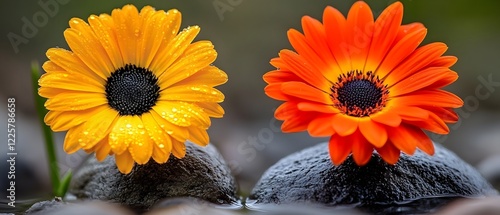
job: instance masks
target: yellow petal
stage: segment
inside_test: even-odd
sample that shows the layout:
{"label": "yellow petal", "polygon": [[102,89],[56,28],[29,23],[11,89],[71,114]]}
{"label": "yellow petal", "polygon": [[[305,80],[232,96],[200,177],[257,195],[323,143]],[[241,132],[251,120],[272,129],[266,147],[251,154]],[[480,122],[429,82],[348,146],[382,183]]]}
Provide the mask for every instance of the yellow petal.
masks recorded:
{"label": "yellow petal", "polygon": [[133,137],[128,137],[135,139],[130,144],[128,149],[133,159],[139,164],[146,164],[150,160],[153,150],[153,143],[148,134],[146,130],[145,126],[139,116],[133,116],[133,120],[132,125],[136,125],[137,129]]}
{"label": "yellow petal", "polygon": [[195,126],[190,126],[189,128],[188,126],[189,136],[189,140],[196,144],[201,146],[205,146],[208,145],[209,141],[209,136],[205,129]]}
{"label": "yellow petal", "polygon": [[200,29],[198,26],[193,26],[185,29],[180,33],[171,41],[167,44],[163,43],[158,52],[151,63],[150,67],[152,71],[153,71],[159,76],[165,72],[171,65],[175,61],[183,54],[186,49],[196,36],[199,33]]}
{"label": "yellow petal", "polygon": [[169,135],[175,139],[176,139],[183,142],[189,137],[189,132],[188,134],[187,128],[178,126],[173,124],[169,122],[163,118],[155,111],[150,111],[151,115],[162,129]]}
{"label": "yellow petal", "polygon": [[83,123],[89,119],[90,117],[95,115],[103,110],[103,108],[107,108],[107,105],[101,105],[101,106],[79,111],[49,111],[44,119],[45,123],[50,126],[53,131],[63,131],[68,130],[73,127]]}
{"label": "yellow petal", "polygon": [[78,57],[82,61],[96,74],[105,79],[109,76],[111,72],[115,70],[105,50],[97,38],[95,34],[88,24],[83,20],[76,18],[72,18],[69,23],[71,28],[64,30],[64,36],[68,44],[71,49]]}
{"label": "yellow petal", "polygon": [[157,101],[156,105],[153,108],[162,118],[175,125],[186,127],[192,125],[200,126],[207,129],[210,125],[210,120],[207,114],[203,112],[203,109],[193,104],[185,102],[175,101]]}
{"label": "yellow petal", "polygon": [[130,145],[139,142],[143,142],[143,137],[146,133],[145,129],[142,122],[138,116],[133,116],[128,115],[124,116],[120,116],[114,126],[109,136],[109,143],[113,152],[117,154],[120,154],[127,150]]}
{"label": "yellow petal", "polygon": [[164,129],[160,127],[160,126],[155,120],[151,113],[144,113],[141,117],[142,120],[147,132],[148,133],[150,138],[159,148],[164,149],[165,149],[169,154],[172,148],[172,144],[169,136]]}
{"label": "yellow petal", "polygon": [[[77,55],[70,51],[60,48],[51,48],[47,51],[46,55],[51,62],[69,72],[76,72],[93,78],[99,82],[104,85],[106,79],[102,77],[102,74],[97,74],[82,61]],[[51,71],[53,67],[51,67],[52,63],[44,63],[43,67],[45,71]]]}
{"label": "yellow petal", "polygon": [[220,85],[226,83],[228,79],[228,77],[226,73],[218,68],[214,66],[207,66],[202,69],[198,72],[185,79],[174,84],[171,86],[190,85],[197,85],[201,84],[206,85],[212,87]]}
{"label": "yellow petal", "polygon": [[165,148],[161,148],[157,145],[153,145],[153,152],[152,156],[155,161],[160,164],[162,164],[168,161],[169,158],[171,153],[170,151],[165,150]]}
{"label": "yellow petal", "polygon": [[203,111],[211,117],[220,118],[222,118],[225,112],[224,111],[224,110],[219,104],[215,103],[203,102],[199,102],[201,103],[195,103],[195,104],[203,109]]}
{"label": "yellow petal", "polygon": [[108,135],[118,115],[117,112],[109,108],[101,108],[101,110],[94,115],[90,116],[86,122],[76,127],[76,129],[71,129],[66,136],[65,142],[71,142],[67,144],[78,142],[83,149],[89,149],[93,147],[100,141]]}
{"label": "yellow petal", "polygon": [[41,76],[38,82],[41,87],[49,87],[61,89],[77,91],[90,92],[101,93],[105,91],[104,86],[94,79],[87,76],[81,75],[77,73],[59,72],[54,72],[52,73],[47,73]]}
{"label": "yellow petal", "polygon": [[166,15],[164,11],[154,12],[154,8],[146,6],[142,9],[140,14],[142,22],[141,33],[139,40],[137,42],[137,55],[139,66],[143,67],[148,68],[150,64],[157,52],[160,46],[164,40],[164,34],[168,32],[165,31],[166,26],[170,23],[169,16]]}
{"label": "yellow petal", "polygon": [[71,154],[81,149],[83,147],[80,145],[80,141],[78,141],[83,132],[82,131],[83,125],[81,124],[79,125],[74,127],[70,129],[67,133],[65,137],[63,148],[66,153]]}
{"label": "yellow petal", "polygon": [[209,86],[203,85],[182,85],[180,86],[170,87],[160,92],[159,100],[169,101],[178,101],[199,102],[220,102],[224,101],[224,96],[222,92]]}
{"label": "yellow petal", "polygon": [[213,47],[212,43],[208,41],[199,41],[192,44],[190,44],[183,54],[163,73],[158,73],[158,82],[161,87],[167,87],[172,85],[198,72],[202,69],[208,66],[216,60],[217,54]]}
{"label": "yellow petal", "polygon": [[71,91],[60,93],[55,97],[49,98],[45,104],[45,106],[48,110],[61,111],[72,111],[83,110],[95,107],[102,105],[107,104],[107,100],[104,93],[90,93],[86,92],[86,93]]}
{"label": "yellow petal", "polygon": [[123,153],[115,155],[116,164],[118,168],[118,169],[121,173],[126,174],[130,173],[134,165],[134,161],[132,157],[129,153],[128,151],[124,151]]}
{"label": "yellow petal", "polygon": [[185,142],[176,141],[178,140],[173,139],[172,142],[173,146],[172,153],[175,157],[180,159],[185,157],[186,152],[186,147],[184,143]]}
{"label": "yellow petal", "polygon": [[101,146],[95,150],[95,155],[97,160],[101,162],[105,159],[110,152],[111,150],[111,148],[108,142],[108,138],[103,138],[97,145]]}
{"label": "yellow petal", "polygon": [[117,36],[112,26],[114,26],[113,22],[112,17],[106,14],[102,14],[98,16],[92,14],[89,18],[88,21],[92,29],[96,35],[99,35],[99,41],[104,48],[114,68],[116,69],[124,66],[123,60],[121,55],[119,46],[116,38]]}
{"label": "yellow petal", "polygon": [[114,27],[117,36],[116,39],[118,43],[123,60],[124,64],[133,64],[138,65],[138,60],[136,54],[136,44],[140,34],[139,29],[139,14],[137,9],[135,6],[128,4],[130,5],[126,5],[121,9],[114,9],[111,15],[113,19]]}

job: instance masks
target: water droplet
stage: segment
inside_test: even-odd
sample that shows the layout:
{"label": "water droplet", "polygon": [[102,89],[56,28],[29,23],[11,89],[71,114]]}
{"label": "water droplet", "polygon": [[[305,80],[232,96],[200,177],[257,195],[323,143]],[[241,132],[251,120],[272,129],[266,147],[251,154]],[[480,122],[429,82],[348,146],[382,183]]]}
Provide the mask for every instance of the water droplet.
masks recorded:
{"label": "water droplet", "polygon": [[157,145],[160,147],[158,148],[164,148],[164,145],[162,144]]}
{"label": "water droplet", "polygon": [[170,135],[172,135],[174,132],[170,130],[167,130],[166,133]]}
{"label": "water droplet", "polygon": [[138,124],[138,126],[136,127],[140,128],[144,128],[143,124]]}
{"label": "water droplet", "polygon": [[127,129],[128,128],[131,128],[133,126],[130,124],[126,124]]}

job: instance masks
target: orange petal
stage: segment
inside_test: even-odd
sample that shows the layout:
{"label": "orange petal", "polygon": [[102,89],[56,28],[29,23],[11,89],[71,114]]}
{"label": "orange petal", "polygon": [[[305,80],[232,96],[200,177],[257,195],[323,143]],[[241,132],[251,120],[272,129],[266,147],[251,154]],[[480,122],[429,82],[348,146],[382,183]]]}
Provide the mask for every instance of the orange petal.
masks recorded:
{"label": "orange petal", "polygon": [[333,102],[329,94],[303,82],[286,82],[281,85],[281,89],[283,93],[292,96],[306,100],[307,100],[324,104],[333,104]]}
{"label": "orange petal", "polygon": [[419,129],[413,126],[409,125],[401,125],[400,127],[392,129],[389,130],[389,138],[392,144],[400,150],[409,155],[413,155],[416,149],[417,145],[420,140],[419,137],[421,136],[417,134]]}
{"label": "orange petal", "polygon": [[336,108],[335,108],[331,105],[327,105],[318,103],[306,102],[300,102],[299,104],[298,102],[297,108],[302,111],[312,111],[324,113],[338,113],[341,111]]}
{"label": "orange petal", "polygon": [[434,155],[435,151],[434,145],[432,141],[424,132],[420,130],[420,132],[417,132],[418,138],[420,140],[417,144],[417,147],[421,150],[429,155]]}
{"label": "orange petal", "polygon": [[429,111],[426,110],[422,108],[411,106],[410,107],[406,106],[402,106],[394,108],[393,107],[393,111],[398,114],[401,118],[402,120],[407,121],[420,121],[427,120],[429,116]]}
{"label": "orange petal", "polygon": [[427,66],[430,67],[450,67],[454,65],[457,62],[458,58],[454,56],[441,56],[433,61]]}
{"label": "orange petal", "polygon": [[458,75],[456,72],[452,71],[451,71],[445,76],[444,76],[440,79],[426,87],[425,89],[437,89],[442,88],[449,85],[454,82],[458,79]]}
{"label": "orange petal", "polygon": [[411,23],[404,25],[402,25],[399,27],[398,34],[395,39],[394,44],[398,42],[407,35],[408,35],[416,31],[420,31],[418,30],[423,29],[426,27],[421,23],[415,22],[416,23]]}
{"label": "orange petal", "polygon": [[[351,64],[350,57],[349,53],[345,47],[347,35],[346,34],[346,25],[347,21],[343,14],[335,8],[329,6],[325,8],[323,16],[323,23],[325,30],[328,45],[330,49],[334,56],[336,62],[339,66],[342,71],[351,71]],[[328,77],[331,78],[338,78],[336,77]]]}
{"label": "orange petal", "polygon": [[310,121],[309,126],[308,124],[307,130],[311,136],[316,137],[326,137],[331,136],[336,133],[335,132],[335,131],[331,125],[331,121],[333,120],[333,116],[331,115],[326,115],[318,117],[317,117]]}
{"label": "orange petal", "polygon": [[370,160],[373,153],[373,146],[369,143],[367,141],[360,132],[355,132],[352,136],[352,142],[353,140],[352,149],[353,159],[358,166],[362,166],[368,163]]}
{"label": "orange petal", "polygon": [[[318,46],[313,46],[315,41],[307,41],[304,35],[294,29],[290,29],[287,33],[290,42],[292,46],[300,56],[301,56],[319,71],[326,71],[328,67],[327,66],[324,60],[325,56],[321,56],[320,50],[317,50]],[[325,43],[327,41],[322,41]]]}
{"label": "orange petal", "polygon": [[403,5],[399,2],[395,2],[385,9],[377,19],[375,22],[374,29],[373,40],[371,44],[367,61],[365,66],[364,71],[375,71],[378,66],[386,56],[388,51],[392,48],[393,42],[398,34],[402,19],[403,15]]}
{"label": "orange petal", "polygon": [[400,116],[390,109],[387,110],[378,112],[372,115],[370,115],[370,119],[371,119],[376,122],[392,127],[396,127],[399,126],[402,120]]}
{"label": "orange petal", "polygon": [[432,112],[438,116],[439,118],[443,119],[444,122],[449,123],[453,123],[457,122],[459,118],[457,113],[455,113],[453,109],[449,108],[435,107],[422,107],[425,109]]}
{"label": "orange petal", "polygon": [[429,117],[427,120],[417,121],[408,121],[404,122],[426,130],[439,134],[448,134],[449,132],[449,128],[441,118],[435,114],[431,112],[429,112]]}
{"label": "orange petal", "polygon": [[266,95],[274,99],[282,101],[286,101],[289,100],[289,96],[283,93],[282,88],[282,84],[284,83],[274,83],[266,86],[264,89]]}
{"label": "orange petal", "polygon": [[283,123],[281,128],[283,132],[287,133],[294,132],[299,132],[307,130],[308,125],[310,121],[316,118],[316,116],[317,115],[305,112],[304,113],[297,115],[294,117],[286,119]]}
{"label": "orange petal", "polygon": [[462,107],[463,103],[462,99],[455,95],[449,92],[442,90],[421,90],[416,92],[399,97],[391,98],[395,103],[406,106],[437,106],[444,107],[457,108]]}
{"label": "orange petal", "polygon": [[263,78],[266,83],[270,84],[274,83],[278,83],[292,81],[304,81],[292,72],[288,71],[274,70],[263,75]]}
{"label": "orange petal", "polygon": [[[396,83],[404,79],[410,75],[420,70],[421,70],[434,60],[438,58],[447,50],[447,46],[443,43],[436,42],[434,43],[428,44],[417,49],[394,69],[386,79],[386,83]],[[383,74],[378,77],[384,78]]]}
{"label": "orange petal", "polygon": [[274,115],[276,119],[283,120],[294,117],[300,114],[300,113],[297,107],[297,103],[291,102],[286,102],[282,104],[276,109],[276,110]]}
{"label": "orange petal", "polygon": [[321,71],[319,71],[312,66],[301,56],[294,52],[287,50],[282,50],[279,54],[283,61],[289,66],[291,71],[299,77],[309,84],[318,88],[324,91],[329,91],[330,87],[327,80],[321,73]]}
{"label": "orange petal", "polygon": [[394,146],[391,142],[386,143],[383,147],[379,148],[376,149],[382,159],[387,163],[393,165],[399,160],[400,154],[400,150]]}
{"label": "orange petal", "polygon": [[[317,20],[309,16],[305,16],[301,18],[301,22],[304,33],[305,38],[310,46],[313,47],[314,51],[326,62],[331,61],[329,60],[334,59],[327,45],[326,33],[324,28],[322,24]],[[320,67],[321,70],[327,67]]]}
{"label": "orange petal", "polygon": [[421,71],[412,75],[407,78],[400,81],[392,86],[388,82],[390,93],[391,91],[391,96],[395,97],[416,91],[427,87],[439,81],[444,80],[449,80],[450,78],[454,81],[459,76],[454,72],[453,72],[447,68],[437,67],[431,67],[433,68],[428,68]]}
{"label": "orange petal", "polygon": [[339,165],[343,163],[351,152],[352,148],[352,142],[347,140],[350,138],[340,136],[335,134],[330,138],[328,148],[329,146],[329,154],[332,161],[335,165]]}
{"label": "orange petal", "polygon": [[340,113],[335,115],[332,121],[332,125],[336,132],[338,134],[341,136],[345,136],[353,134],[357,129],[358,127],[358,123],[359,119],[357,117],[353,117],[345,115]]}
{"label": "orange petal", "polygon": [[388,75],[398,65],[413,52],[416,51],[415,50],[425,38],[428,29],[423,28],[409,34],[404,37],[393,46],[389,51],[376,71],[376,73],[382,78]]}
{"label": "orange petal", "polygon": [[386,144],[388,138],[386,128],[382,125],[373,121],[369,118],[368,117],[364,117],[359,120],[359,129],[364,138],[374,146],[378,148],[379,148]]}
{"label": "orange petal", "polygon": [[346,27],[348,37],[347,38],[347,48],[350,55],[351,61],[351,70],[355,70],[357,69],[361,70],[364,68],[372,40],[373,33],[374,29],[374,21],[372,12],[368,4],[363,1],[357,1],[351,7],[347,16],[347,29]]}

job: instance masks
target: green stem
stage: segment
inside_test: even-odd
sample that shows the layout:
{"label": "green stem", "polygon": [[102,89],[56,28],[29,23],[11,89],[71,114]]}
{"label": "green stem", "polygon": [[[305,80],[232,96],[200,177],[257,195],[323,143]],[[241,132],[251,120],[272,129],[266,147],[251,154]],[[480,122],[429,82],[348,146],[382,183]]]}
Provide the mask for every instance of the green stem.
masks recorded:
{"label": "green stem", "polygon": [[44,118],[48,111],[47,110],[44,105],[46,99],[38,95],[38,81],[41,75],[38,62],[32,62],[31,66],[32,78],[32,85],[34,90],[35,98],[35,106],[39,117],[39,121],[43,130],[43,134],[44,138],[45,146],[47,153],[49,165],[50,176],[52,183],[53,195],[61,197],[64,195],[59,188],[60,187],[60,183],[58,165],[56,153],[52,132],[48,126],[44,122]]}

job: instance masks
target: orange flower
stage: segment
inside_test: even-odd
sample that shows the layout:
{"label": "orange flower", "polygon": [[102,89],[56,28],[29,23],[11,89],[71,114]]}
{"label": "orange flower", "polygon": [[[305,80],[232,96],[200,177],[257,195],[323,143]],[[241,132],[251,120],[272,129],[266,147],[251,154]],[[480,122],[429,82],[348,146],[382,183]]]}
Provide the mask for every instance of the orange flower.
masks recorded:
{"label": "orange flower", "polygon": [[446,123],[456,122],[459,116],[451,109],[463,106],[463,101],[455,95],[441,89],[458,79],[458,74],[448,68],[458,60],[453,56],[442,56],[447,49],[446,44],[437,42],[419,47],[428,30],[420,23],[401,25],[403,13],[403,5],[399,2],[394,3],[384,10],[375,21],[371,10],[365,2],[357,1],[351,8],[346,18],[336,8],[328,7],[324,10],[323,23],[308,16],[302,18],[303,34],[294,29],[288,30],[288,38],[296,52],[289,50],[282,50],[277,58],[272,59],[271,64],[277,69],[264,74],[264,79],[268,84],[264,90],[269,97],[285,102],[275,111],[275,118],[284,121],[281,129],[285,132],[297,132],[307,130],[312,137],[330,137],[329,148],[331,159],[335,165],[341,164],[351,153],[355,162],[359,165],[364,165],[369,161],[374,150],[389,164],[394,164],[399,160],[400,152],[412,155],[417,148],[432,156],[434,152],[433,142],[421,129],[440,134],[450,133]]}

